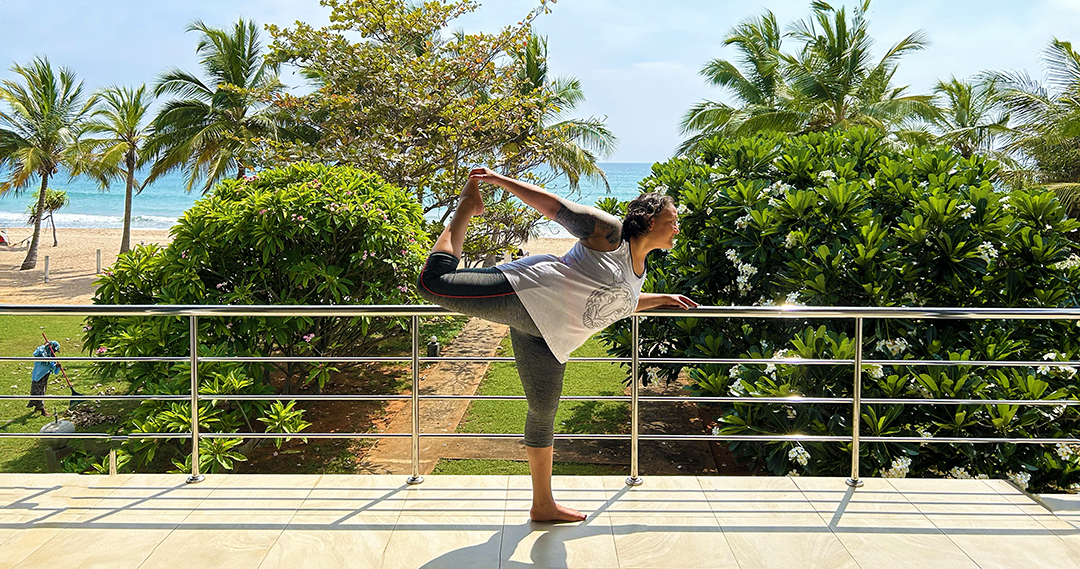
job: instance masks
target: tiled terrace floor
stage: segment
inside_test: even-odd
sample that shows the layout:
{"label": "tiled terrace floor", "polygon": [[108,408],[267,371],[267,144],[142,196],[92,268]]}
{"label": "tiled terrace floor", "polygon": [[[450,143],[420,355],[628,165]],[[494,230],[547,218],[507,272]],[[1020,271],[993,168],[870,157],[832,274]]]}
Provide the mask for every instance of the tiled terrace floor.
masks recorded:
{"label": "tiled terrace floor", "polygon": [[863,488],[851,491],[840,478],[797,478],[647,477],[641,487],[628,488],[619,477],[559,477],[555,482],[558,499],[589,514],[584,523],[559,525],[530,523],[528,478],[513,476],[463,477],[431,476],[420,486],[408,487],[401,476],[209,476],[200,484],[186,485],[178,475],[123,475],[115,477],[0,474],[0,568],[161,568],[458,567],[735,568],[913,568],[1080,567],[1080,512],[1064,501],[1056,516],[1003,481],[904,479],[867,479]]}

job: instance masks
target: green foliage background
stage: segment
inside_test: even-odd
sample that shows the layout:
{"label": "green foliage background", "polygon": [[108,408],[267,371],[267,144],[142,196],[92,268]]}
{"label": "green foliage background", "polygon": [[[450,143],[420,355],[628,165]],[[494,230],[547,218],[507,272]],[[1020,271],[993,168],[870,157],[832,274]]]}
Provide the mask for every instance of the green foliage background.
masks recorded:
{"label": "green foliage background", "polygon": [[[415,299],[411,288],[429,246],[419,206],[411,195],[371,174],[346,166],[334,167],[301,163],[239,180],[225,180],[188,210],[173,229],[174,240],[166,247],[140,246],[125,255],[100,279],[95,304],[360,305],[408,304]],[[198,331],[201,356],[273,356],[293,357],[364,355],[405,330],[400,318],[231,318],[199,318]],[[189,351],[189,319],[168,317],[88,317],[84,348],[100,355],[125,356],[183,355]],[[278,364],[206,364],[200,367],[200,393],[221,395],[318,392],[337,367],[294,362]],[[199,428],[204,432],[301,431],[307,424],[293,403],[218,400],[201,403]],[[133,389],[149,395],[191,393],[188,364],[136,363],[105,363],[96,367],[104,377],[125,376]],[[190,432],[190,403],[149,401],[136,408],[128,432]],[[135,458],[135,466],[147,465],[163,454],[185,471],[183,443],[148,439],[125,445],[124,452]],[[234,461],[244,459],[240,439],[205,439],[202,469],[231,468]]]}
{"label": "green foliage background", "polygon": [[[996,164],[977,155],[965,159],[947,149],[900,148],[890,145],[879,131],[858,128],[790,137],[773,134],[703,141],[697,154],[656,164],[641,189],[667,192],[685,209],[675,250],[651,263],[646,291],[686,293],[705,305],[1076,307],[1080,257],[1075,256],[1077,221],[1068,219],[1052,191],[1005,191],[993,185]],[[1077,327],[1070,321],[963,321],[867,320],[862,354],[867,359],[1073,360],[1078,352]],[[642,321],[643,354],[649,357],[854,358],[854,326],[851,320],[807,321],[682,318],[656,318]],[[1080,481],[1077,446],[873,443],[861,445],[863,475],[1006,476],[1037,489],[1070,487]],[[927,367],[888,365],[864,369],[863,397],[1076,400],[1075,370],[1070,367]],[[1073,437],[1079,416],[1074,406],[911,405],[864,405],[861,434],[878,436]],[[706,395],[852,397],[851,366],[803,366],[765,363],[735,366],[706,365],[688,368],[695,393]],[[721,404],[716,410],[721,434],[793,434],[851,436],[850,410],[836,405]],[[754,459],[776,474],[846,475],[851,461],[849,443],[731,443],[735,455]],[[628,355],[629,323],[622,323],[604,333],[615,354]],[[672,379],[682,366],[666,365],[650,371]]]}

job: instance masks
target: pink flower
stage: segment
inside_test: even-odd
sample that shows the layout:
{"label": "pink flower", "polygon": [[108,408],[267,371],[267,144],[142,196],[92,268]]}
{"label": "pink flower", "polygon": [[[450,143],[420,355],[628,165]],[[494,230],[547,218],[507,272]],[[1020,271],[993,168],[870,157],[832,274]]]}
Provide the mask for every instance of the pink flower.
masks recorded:
{"label": "pink flower", "polygon": [[101,355],[107,352],[107,348],[104,346],[99,346],[101,347],[97,348],[96,353],[97,355]]}
{"label": "pink flower", "polygon": [[403,285],[399,285],[397,288],[403,293],[407,293],[409,291],[408,290],[407,286]]}
{"label": "pink flower", "polygon": [[233,327],[233,323],[231,322],[226,323],[226,329],[230,329]]}
{"label": "pink flower", "polygon": [[267,210],[268,209],[262,209],[257,212],[261,215],[266,214]]}
{"label": "pink flower", "polygon": [[306,342],[310,342],[314,339],[315,335],[314,333],[310,333],[303,336],[303,340]]}
{"label": "pink flower", "polygon": [[185,251],[181,253],[181,257],[185,259],[188,258],[188,253],[189,252]]}

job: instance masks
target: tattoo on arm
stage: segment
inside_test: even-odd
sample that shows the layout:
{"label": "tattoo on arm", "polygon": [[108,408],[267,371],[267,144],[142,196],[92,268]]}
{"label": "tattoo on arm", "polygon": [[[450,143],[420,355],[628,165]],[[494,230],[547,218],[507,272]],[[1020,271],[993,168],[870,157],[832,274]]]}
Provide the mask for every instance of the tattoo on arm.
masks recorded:
{"label": "tattoo on arm", "polygon": [[568,230],[573,236],[582,239],[588,239],[596,235],[602,236],[610,245],[617,245],[621,239],[621,224],[619,220],[596,209],[574,204],[568,205],[564,203],[560,207],[554,219],[558,223]]}
{"label": "tattoo on arm", "polygon": [[556,215],[554,220],[565,228],[574,236],[580,239],[586,239],[592,236],[596,227],[596,218],[589,214],[577,211],[573,211],[563,203]]}

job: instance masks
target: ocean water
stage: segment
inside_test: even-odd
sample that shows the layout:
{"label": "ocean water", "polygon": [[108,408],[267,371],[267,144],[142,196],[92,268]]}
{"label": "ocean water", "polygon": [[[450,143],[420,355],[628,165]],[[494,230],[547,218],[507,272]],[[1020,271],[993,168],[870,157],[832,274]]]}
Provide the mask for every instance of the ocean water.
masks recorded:
{"label": "ocean water", "polygon": [[[124,198],[124,184],[116,183],[107,191],[102,191],[96,182],[87,178],[68,179],[64,174],[50,179],[50,187],[67,191],[70,203],[56,214],[55,222],[58,227],[84,228],[121,228],[123,224]],[[132,227],[138,229],[168,229],[201,195],[197,191],[189,194],[184,191],[185,181],[181,173],[172,173],[163,177],[133,198],[132,213]],[[638,183],[651,173],[651,163],[605,163],[600,165],[606,172],[611,189],[608,194],[602,183],[596,184],[589,180],[582,180],[580,193],[570,197],[576,201],[591,205],[600,197],[611,196],[625,201],[639,194]],[[22,192],[17,196],[10,193],[0,198],[0,226],[9,228],[25,226],[35,188]],[[562,228],[554,224],[546,224],[540,231],[543,236],[570,237]],[[565,180],[558,180],[548,187],[561,195],[566,195],[568,190]]]}

